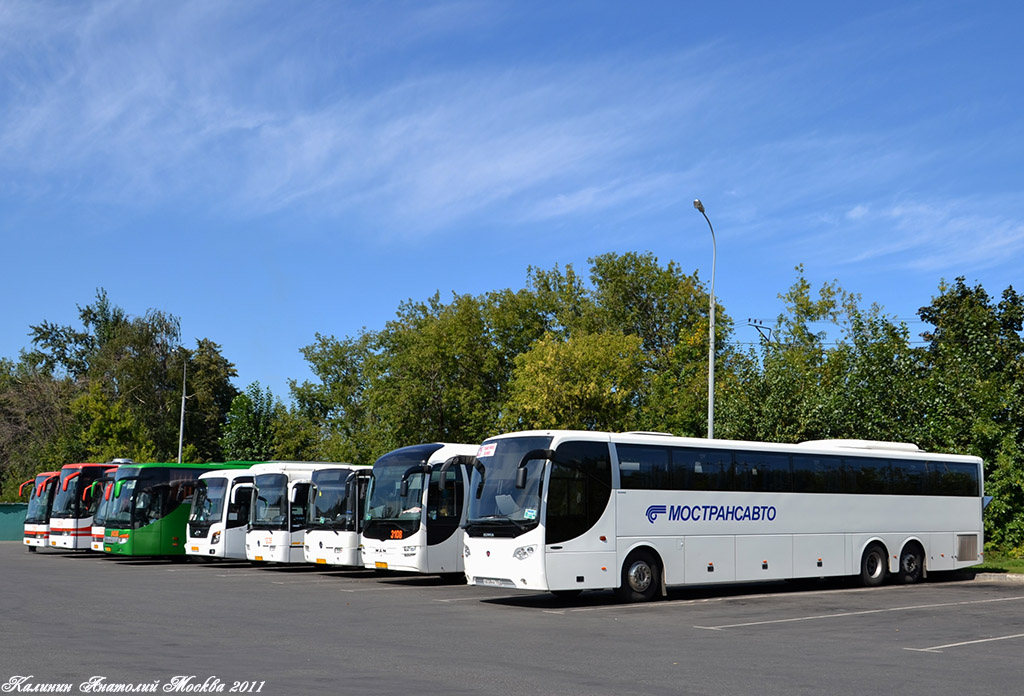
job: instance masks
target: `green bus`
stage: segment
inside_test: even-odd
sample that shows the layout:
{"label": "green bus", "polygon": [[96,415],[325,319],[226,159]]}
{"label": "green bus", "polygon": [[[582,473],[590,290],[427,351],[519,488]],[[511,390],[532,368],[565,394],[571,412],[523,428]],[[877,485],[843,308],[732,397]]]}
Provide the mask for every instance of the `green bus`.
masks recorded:
{"label": "green bus", "polygon": [[185,556],[187,539],[186,528],[192,498],[198,477],[205,472],[223,469],[246,469],[256,462],[236,462],[223,463],[187,464],[165,463],[125,463],[119,466],[114,476],[104,536],[103,550],[108,553],[126,556]]}

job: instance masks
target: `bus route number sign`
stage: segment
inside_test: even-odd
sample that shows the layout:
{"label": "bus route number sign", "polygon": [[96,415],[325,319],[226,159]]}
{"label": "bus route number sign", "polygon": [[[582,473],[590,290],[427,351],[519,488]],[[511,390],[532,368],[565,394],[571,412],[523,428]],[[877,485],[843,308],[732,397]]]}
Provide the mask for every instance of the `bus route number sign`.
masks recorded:
{"label": "bus route number sign", "polygon": [[390,533],[390,538],[392,539],[399,540],[403,539],[404,534],[403,530],[399,529],[393,529]]}

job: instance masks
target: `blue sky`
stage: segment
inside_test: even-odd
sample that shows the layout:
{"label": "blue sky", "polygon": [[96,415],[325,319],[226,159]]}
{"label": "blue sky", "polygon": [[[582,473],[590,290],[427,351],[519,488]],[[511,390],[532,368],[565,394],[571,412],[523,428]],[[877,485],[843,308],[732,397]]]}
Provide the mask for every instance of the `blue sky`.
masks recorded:
{"label": "blue sky", "polygon": [[78,325],[76,306],[90,303],[101,285],[131,315],[155,308],[181,316],[184,343],[210,337],[237,366],[239,388],[257,380],[285,398],[288,379],[311,375],[298,350],[320,333],[341,337],[384,326],[403,299],[523,287],[527,266],[586,265],[587,258],[607,252],[646,251],[710,277],[710,234],[691,200],[701,197],[718,235],[716,295],[737,324],[736,340],[756,341],[748,316],[773,321],[800,262],[815,287],[830,279],[907,320],[935,294],[940,279],[961,276],[997,295],[1020,279],[1024,256],[1024,11],[1016,3],[901,3],[471,2],[1,2],[0,6],[0,236],[5,254],[0,356],[14,357],[29,344],[29,326],[45,320]]}

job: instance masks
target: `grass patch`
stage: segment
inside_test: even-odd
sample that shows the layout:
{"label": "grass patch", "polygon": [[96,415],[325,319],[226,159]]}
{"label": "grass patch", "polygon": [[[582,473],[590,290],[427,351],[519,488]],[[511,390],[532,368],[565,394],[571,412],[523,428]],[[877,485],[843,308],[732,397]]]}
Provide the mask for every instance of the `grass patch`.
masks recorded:
{"label": "grass patch", "polygon": [[994,551],[988,551],[985,555],[985,562],[971,568],[980,572],[1024,574],[1024,559],[1011,557]]}

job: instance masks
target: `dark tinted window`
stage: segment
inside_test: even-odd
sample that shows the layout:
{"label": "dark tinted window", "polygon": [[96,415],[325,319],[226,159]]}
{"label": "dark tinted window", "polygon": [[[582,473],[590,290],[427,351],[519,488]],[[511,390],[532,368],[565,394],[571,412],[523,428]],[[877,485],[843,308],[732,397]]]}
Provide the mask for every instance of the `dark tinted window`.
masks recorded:
{"label": "dark tinted window", "polygon": [[790,466],[790,460],[789,455],[754,451],[756,452],[736,452],[734,459],[734,478],[735,490],[759,492],[787,492],[792,490]]}
{"label": "dark tinted window", "polygon": [[792,456],[793,488],[794,492],[827,493],[838,493],[843,492],[842,462],[839,457],[797,454]]}
{"label": "dark tinted window", "polygon": [[930,462],[872,457],[842,456],[801,453],[790,454],[752,451],[706,449],[652,445],[620,444],[615,446],[619,459],[621,486],[625,489],[719,490],[724,491],[923,495],[946,496],[978,496],[980,491],[979,469],[975,464],[955,462]]}
{"label": "dark tinted window", "polygon": [[616,446],[619,463],[621,487],[627,489],[672,489],[673,485],[670,468],[670,449],[665,447],[642,445],[621,444]]}
{"label": "dark tinted window", "polygon": [[674,488],[684,490],[733,490],[732,461],[732,453],[726,450],[672,448],[672,464]]}
{"label": "dark tinted window", "polygon": [[607,507],[611,490],[611,466],[607,442],[566,442],[559,446],[550,472],[546,526],[548,544],[558,543],[581,535],[594,525]]}
{"label": "dark tinted window", "polygon": [[844,458],[844,471],[846,479],[844,483],[844,490],[851,493],[872,494],[888,494],[890,490],[890,465],[888,460],[873,458],[857,458]]}
{"label": "dark tinted window", "polygon": [[928,467],[926,461],[894,460],[891,463],[891,493],[898,495],[923,495],[928,493]]}
{"label": "dark tinted window", "polygon": [[930,494],[935,495],[962,496],[977,496],[980,489],[977,473],[977,467],[971,464],[943,462],[928,462]]}

